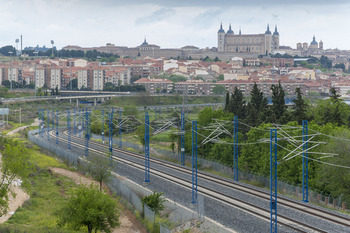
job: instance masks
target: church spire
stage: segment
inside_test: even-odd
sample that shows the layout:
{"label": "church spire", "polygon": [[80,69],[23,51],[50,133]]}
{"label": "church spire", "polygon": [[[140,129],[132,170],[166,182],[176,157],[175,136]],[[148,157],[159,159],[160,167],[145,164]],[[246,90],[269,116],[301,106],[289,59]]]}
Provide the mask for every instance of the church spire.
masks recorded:
{"label": "church spire", "polygon": [[275,25],[275,30],[273,34],[274,36],[278,36],[279,34],[277,30],[277,25]]}
{"label": "church spire", "polygon": [[239,30],[239,35],[241,35],[241,26]]}
{"label": "church spire", "polygon": [[265,33],[266,34],[272,35],[271,34],[271,32],[269,28],[269,24],[267,24],[267,29]]}
{"label": "church spire", "polygon": [[220,28],[218,31],[218,33],[225,33],[225,31],[224,31],[222,26],[222,22],[221,21]]}
{"label": "church spire", "polygon": [[229,31],[228,29],[227,33],[232,33],[233,34],[234,33],[231,27],[231,22],[229,25]]}

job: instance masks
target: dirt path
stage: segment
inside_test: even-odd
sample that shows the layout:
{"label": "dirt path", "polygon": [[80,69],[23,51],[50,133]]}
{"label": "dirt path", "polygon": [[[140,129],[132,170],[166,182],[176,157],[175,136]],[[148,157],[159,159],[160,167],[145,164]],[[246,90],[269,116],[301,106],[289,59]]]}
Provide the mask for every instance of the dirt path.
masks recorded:
{"label": "dirt path", "polygon": [[22,130],[31,126],[39,126],[39,119],[37,118],[35,118],[34,121],[35,122],[30,125],[22,126],[15,129],[7,133],[8,136],[10,136],[20,131],[21,130]]}
{"label": "dirt path", "polygon": [[[147,233],[147,232],[145,228],[128,209],[124,209],[122,214],[120,218],[121,225],[115,229],[114,229],[113,233]],[[52,172],[61,175],[71,178],[76,184],[85,184],[89,185],[92,183],[99,185],[99,183],[80,174],[79,173],[60,168],[49,168]]]}
{"label": "dirt path", "polygon": [[23,202],[29,199],[29,195],[17,186],[15,186],[11,189],[16,193],[16,197],[15,198],[10,195],[9,200],[9,209],[7,214],[0,217],[0,224],[8,220],[21,205],[22,207]]}

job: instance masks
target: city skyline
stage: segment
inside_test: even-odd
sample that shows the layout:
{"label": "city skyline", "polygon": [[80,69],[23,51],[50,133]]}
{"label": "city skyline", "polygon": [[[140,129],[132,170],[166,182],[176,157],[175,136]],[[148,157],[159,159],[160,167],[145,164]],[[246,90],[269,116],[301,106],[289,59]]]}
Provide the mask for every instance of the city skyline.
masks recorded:
{"label": "city skyline", "polygon": [[136,47],[142,43],[145,36],[149,43],[158,45],[164,48],[178,48],[188,45],[194,45],[201,48],[217,46],[217,31],[222,21],[225,32],[227,32],[230,22],[235,33],[241,28],[243,34],[265,33],[267,23],[273,29],[277,24],[280,35],[280,45],[295,47],[298,42],[311,42],[314,34],[317,41],[323,40],[325,49],[329,48],[350,49],[348,41],[350,34],[344,27],[350,20],[347,14],[350,8],[350,2],[339,0],[331,2],[325,1],[311,1],[305,2],[298,0],[291,3],[280,3],[275,0],[265,0],[263,4],[256,0],[246,2],[219,0],[214,2],[210,1],[153,1],[132,0],[127,2],[107,0],[98,1],[90,0],[86,1],[78,0],[56,0],[50,1],[40,0],[10,1],[0,0],[0,8],[3,13],[0,18],[5,23],[0,26],[2,33],[0,46],[11,45],[16,46],[15,40],[23,36],[23,48],[29,46],[44,45],[51,47],[50,41],[54,39],[56,48],[61,48],[68,45],[76,45],[84,47],[101,46],[107,43],[112,43],[118,46]]}

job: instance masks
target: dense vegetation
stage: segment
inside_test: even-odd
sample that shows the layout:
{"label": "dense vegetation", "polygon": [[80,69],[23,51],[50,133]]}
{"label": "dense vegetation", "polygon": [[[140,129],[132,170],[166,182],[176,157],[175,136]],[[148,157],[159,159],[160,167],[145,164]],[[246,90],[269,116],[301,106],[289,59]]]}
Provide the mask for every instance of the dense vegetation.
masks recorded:
{"label": "dense vegetation", "polygon": [[[198,114],[198,155],[207,159],[216,161],[232,167],[233,162],[232,135],[220,136],[220,143],[210,142],[202,144],[203,140],[212,132],[208,128],[219,121],[229,132],[233,132],[232,119],[235,114],[239,119],[239,143],[244,143],[239,148],[239,169],[267,176],[270,174],[269,162],[270,151],[269,146],[270,128],[282,128],[285,132],[279,130],[278,137],[283,138],[289,136],[299,136],[297,145],[301,145],[302,126],[302,120],[309,120],[309,135],[318,134],[311,139],[317,142],[327,142],[310,150],[309,158],[309,185],[313,189],[333,197],[339,197],[343,192],[345,199],[350,200],[350,157],[348,152],[350,137],[350,107],[341,100],[335,89],[331,90],[330,99],[320,100],[310,106],[303,98],[300,90],[296,88],[296,96],[293,107],[286,107],[284,100],[284,91],[281,85],[272,85],[272,105],[268,105],[267,100],[255,84],[251,92],[250,100],[247,104],[240,90],[236,89],[230,97],[227,93],[225,109],[215,110],[207,108]],[[278,178],[298,186],[302,183],[302,158],[301,154],[287,161],[282,159],[291,151],[298,147],[285,140],[278,141],[278,159],[281,163],[278,167]],[[186,126],[186,151],[191,151],[191,126],[188,122]],[[322,153],[336,153],[332,157],[322,156]],[[309,147],[315,144],[310,143]],[[294,156],[293,152],[289,157]]]}

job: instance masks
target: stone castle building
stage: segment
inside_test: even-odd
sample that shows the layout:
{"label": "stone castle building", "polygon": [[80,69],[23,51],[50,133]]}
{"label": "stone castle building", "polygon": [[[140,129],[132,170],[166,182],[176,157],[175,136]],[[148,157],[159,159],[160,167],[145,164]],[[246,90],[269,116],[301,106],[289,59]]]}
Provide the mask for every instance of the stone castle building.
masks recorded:
{"label": "stone castle building", "polygon": [[279,34],[277,30],[277,26],[275,26],[275,30],[273,34],[271,32],[267,24],[267,31],[263,34],[242,34],[240,29],[238,34],[235,34],[230,25],[229,30],[225,33],[221,22],[220,28],[217,35],[218,45],[218,52],[233,53],[253,53],[257,54],[266,55],[271,54],[273,50],[279,49]]}

